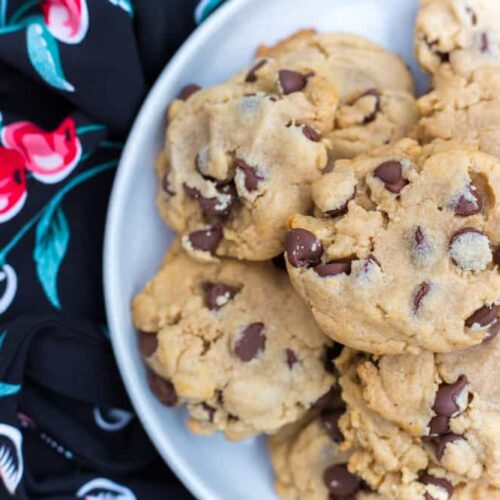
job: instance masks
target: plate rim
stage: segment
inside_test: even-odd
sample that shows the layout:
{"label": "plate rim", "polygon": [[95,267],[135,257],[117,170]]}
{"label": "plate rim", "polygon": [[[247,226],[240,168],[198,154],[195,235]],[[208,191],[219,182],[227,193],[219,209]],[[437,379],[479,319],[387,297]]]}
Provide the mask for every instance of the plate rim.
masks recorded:
{"label": "plate rim", "polygon": [[151,442],[162,458],[177,477],[195,498],[215,499],[199,476],[182,464],[182,459],[170,442],[167,447],[160,447],[155,438],[152,419],[147,410],[141,403],[138,387],[131,382],[132,374],[128,369],[125,346],[117,333],[119,320],[113,304],[117,299],[116,294],[117,287],[114,260],[118,239],[115,235],[116,221],[120,214],[120,201],[118,195],[127,177],[129,160],[137,146],[136,136],[156,104],[158,94],[166,85],[165,81],[183,65],[207,38],[223,26],[229,19],[254,0],[227,0],[189,35],[163,69],[143,101],[129,133],[117,168],[110,194],[105,224],[102,261],[103,265],[103,285],[105,309],[113,352],[126,391],[131,400],[134,410]]}

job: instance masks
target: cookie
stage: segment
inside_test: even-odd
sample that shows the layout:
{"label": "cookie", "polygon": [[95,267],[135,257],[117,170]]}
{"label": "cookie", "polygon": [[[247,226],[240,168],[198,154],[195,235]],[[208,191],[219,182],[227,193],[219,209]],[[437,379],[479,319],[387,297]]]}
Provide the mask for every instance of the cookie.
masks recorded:
{"label": "cookie", "polygon": [[171,105],[165,147],[158,159],[157,170],[160,186],[157,202],[162,217],[174,229],[183,235],[183,248],[194,258],[209,262],[220,256],[229,256],[247,260],[267,260],[281,253],[287,218],[295,212],[306,213],[312,208],[310,186],[320,175],[327,163],[326,134],[331,130],[337,102],[336,94],[320,75],[302,74],[281,70],[277,65],[267,64],[261,68],[251,68],[242,82],[231,82],[193,92],[185,101],[177,100]]}
{"label": "cookie", "polygon": [[[374,499],[379,497],[369,493],[358,475],[351,474],[347,467],[351,452],[342,449],[343,437],[339,427],[339,421],[345,411],[345,406],[340,397],[340,392],[336,392],[320,410],[308,414],[302,420],[287,426],[269,438],[268,447],[271,461],[275,475],[275,488],[279,497],[288,500],[325,500],[332,498]],[[336,390],[340,390],[337,384]]]}
{"label": "cookie", "polygon": [[417,137],[421,142],[426,143],[436,140],[453,140],[464,143],[477,145],[483,151],[500,159],[500,70],[485,69],[476,71],[473,76],[468,79],[456,76],[448,70],[442,70],[433,91],[419,99],[418,106],[421,116],[417,130]]}
{"label": "cookie", "polygon": [[279,66],[302,72],[315,72],[325,76],[327,80],[335,89],[339,96],[341,104],[351,102],[353,98],[370,90],[414,93],[414,84],[410,73],[402,59],[398,56],[390,53],[380,46],[356,35],[335,33],[325,33],[319,34],[313,30],[304,30],[297,33],[273,46],[261,46],[257,52],[257,56],[262,60],[268,58],[274,59]]}
{"label": "cookie", "polygon": [[341,104],[335,116],[335,125],[333,131],[327,136],[331,143],[329,154],[332,161],[341,158],[350,158],[368,151],[374,147],[390,143],[407,135],[418,120],[418,115],[414,95],[413,80],[407,68],[399,57],[386,51],[381,47],[355,35],[337,34],[319,34],[311,30],[301,31],[272,47],[261,46],[258,53],[260,63],[271,60],[277,61],[280,67],[285,67],[304,73],[313,72],[324,75],[339,95]]}
{"label": "cookie", "polygon": [[423,149],[414,141],[407,139],[354,160],[337,160],[335,169],[313,184],[313,196],[316,207],[316,217],[298,215],[291,218],[285,245],[287,266],[292,283],[311,308],[316,320],[325,333],[339,342],[355,349],[377,354],[416,353],[423,349],[435,352],[447,352],[480,343],[497,328],[500,292],[498,246],[500,242],[500,165],[497,159],[474,149],[451,144],[430,146]]}
{"label": "cookie", "polygon": [[500,361],[500,337],[495,336],[482,344],[461,352],[438,354],[424,352],[418,355],[385,355],[378,358],[346,349],[337,361],[343,398],[348,406],[338,425],[345,439],[345,447],[351,450],[349,468],[360,476],[373,488],[388,498],[423,498],[426,492],[430,498],[442,499],[453,498],[500,498],[500,458],[498,454],[500,443],[500,429],[499,388],[491,382]]}
{"label": "cookie", "polygon": [[133,301],[133,320],[138,330],[141,351],[151,369],[150,384],[153,391],[165,406],[186,405],[189,413],[189,429],[198,434],[210,434],[220,429],[229,439],[241,439],[261,433],[273,433],[286,424],[299,419],[331,388],[335,378],[325,369],[325,358],[328,354],[329,341],[318,328],[309,312],[289,283],[285,272],[271,263],[245,263],[233,260],[204,264],[193,261],[182,251],[178,240],[167,254],[159,272]]}
{"label": "cookie", "polygon": [[483,0],[423,0],[421,8],[417,16],[415,33],[417,58],[424,71],[434,74],[444,66],[449,66],[454,73],[461,76],[468,77],[477,69],[488,67],[500,68],[500,6],[497,1]]}

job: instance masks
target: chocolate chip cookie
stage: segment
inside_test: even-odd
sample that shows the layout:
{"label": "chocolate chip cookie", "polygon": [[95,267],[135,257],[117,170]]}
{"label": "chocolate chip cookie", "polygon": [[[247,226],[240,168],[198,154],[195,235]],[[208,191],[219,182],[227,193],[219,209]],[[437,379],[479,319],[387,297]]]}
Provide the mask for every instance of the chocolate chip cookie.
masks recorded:
{"label": "chocolate chip cookie", "polygon": [[416,22],[416,47],[417,57],[423,69],[431,74],[435,74],[444,66],[449,66],[455,74],[468,77],[477,69],[488,67],[500,68],[500,6],[497,1],[481,0],[423,0]]}
{"label": "chocolate chip cookie", "polygon": [[423,349],[435,352],[447,352],[480,343],[497,330],[500,298],[499,254],[500,232],[500,164],[496,158],[477,151],[473,147],[445,144],[422,148],[414,141],[406,139],[368,155],[352,160],[337,160],[335,169],[313,184],[313,197],[316,207],[316,217],[297,215],[290,219],[290,230],[284,243],[287,266],[292,283],[309,305],[319,325],[330,337],[350,347],[377,354],[416,353]]}
{"label": "chocolate chip cookie", "polygon": [[210,262],[220,255],[249,260],[267,260],[281,253],[288,217],[296,212],[305,213],[312,208],[310,184],[320,176],[328,161],[325,134],[331,131],[337,100],[336,93],[321,75],[293,72],[269,63],[264,66],[250,69],[242,82],[230,82],[191,93],[185,101],[177,100],[171,105],[165,146],[157,162],[160,189],[157,201],[161,215],[170,226],[181,234],[184,248],[194,259]]}
{"label": "chocolate chip cookie", "polygon": [[[355,35],[337,34],[319,34],[312,30],[303,30],[272,47],[262,46],[258,52],[258,64],[264,65],[269,61],[276,61],[280,67],[284,67],[307,74],[312,72],[324,75],[339,95],[341,104],[335,116],[335,125],[332,133],[327,135],[331,142],[329,153],[331,160],[342,158],[351,158],[375,147],[390,143],[407,135],[417,121],[418,115],[415,100],[413,96],[413,83],[410,73],[399,57],[386,51],[381,47]],[[245,76],[241,74],[237,80],[241,80]]]}
{"label": "chocolate chip cookie", "polygon": [[434,90],[420,99],[418,105],[421,116],[417,130],[417,138],[425,143],[435,140],[454,140],[462,143],[475,144],[483,151],[500,158],[500,70],[488,68],[477,71],[468,79],[456,75],[445,69],[441,70],[440,76],[435,82]]}
{"label": "chocolate chip cookie", "polygon": [[348,406],[338,425],[345,440],[345,446],[352,451],[349,461],[349,468],[387,498],[465,499],[500,498],[500,458],[497,453],[500,446],[500,411],[498,407],[499,389],[491,380],[500,362],[500,338],[495,335],[481,344],[465,351],[442,354],[423,352],[418,355],[385,355],[378,358],[346,349],[337,361],[343,398]]}
{"label": "chocolate chip cookie", "polygon": [[151,369],[150,380],[151,389],[165,406],[186,405],[189,413],[189,429],[198,434],[209,434],[220,429],[229,439],[240,439],[261,433],[273,433],[286,424],[298,420],[331,388],[334,379],[325,366],[330,343],[315,324],[307,308],[289,284],[286,273],[271,263],[245,263],[232,260],[203,264],[193,261],[181,249],[178,240],[167,255],[158,274],[133,301],[133,319],[138,330],[141,351]]}

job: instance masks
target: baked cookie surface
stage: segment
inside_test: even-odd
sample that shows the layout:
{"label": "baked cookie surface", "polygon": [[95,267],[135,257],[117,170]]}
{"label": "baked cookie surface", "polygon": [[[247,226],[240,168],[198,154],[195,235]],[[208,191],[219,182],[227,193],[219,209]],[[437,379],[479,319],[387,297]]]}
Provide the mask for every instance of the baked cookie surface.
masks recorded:
{"label": "baked cookie surface", "polygon": [[331,130],[337,102],[336,94],[321,76],[279,72],[279,68],[269,63],[258,71],[252,68],[241,83],[227,83],[195,92],[185,101],[178,100],[171,105],[165,146],[157,161],[160,190],[157,201],[161,216],[170,226],[183,235],[183,247],[195,258],[211,262],[215,256],[229,256],[247,260],[267,260],[281,253],[287,218],[295,212],[307,213],[311,208],[310,184],[319,177],[327,162],[327,151],[323,138],[324,133]]}
{"label": "baked cookie surface", "polygon": [[500,6],[497,1],[485,0],[422,0],[422,6],[417,16],[415,33],[417,57],[423,69],[433,75],[444,66],[449,66],[454,73],[461,76],[468,77],[477,69],[488,67],[500,68]]}
{"label": "baked cookie surface", "polygon": [[491,376],[498,367],[500,352],[500,338],[496,337],[464,352],[442,354],[422,353],[418,355],[386,355],[378,358],[346,349],[337,362],[343,398],[346,402],[347,409],[339,424],[347,448],[353,450],[349,462],[350,469],[387,498],[423,498],[426,493],[435,499],[462,498],[500,498],[500,459],[498,452],[500,441],[500,410],[498,406],[499,391],[495,384],[491,384]]}
{"label": "baked cookie surface", "polygon": [[186,404],[189,412],[189,428],[197,434],[210,434],[220,429],[231,439],[240,439],[261,433],[273,433],[284,425],[300,418],[333,384],[334,379],[324,366],[330,343],[315,324],[311,315],[289,283],[285,272],[270,263],[245,263],[229,260],[213,264],[199,264],[185,255],[177,241],[167,255],[158,274],[133,301],[133,318],[138,331],[141,351],[152,371],[150,381],[153,391],[166,406]]}
{"label": "baked cookie surface", "polygon": [[337,161],[333,172],[326,174],[312,186],[317,217],[295,216],[290,221],[290,229],[285,242],[287,266],[292,283],[311,308],[316,320],[325,333],[344,345],[376,354],[428,351],[447,352],[477,344],[499,328],[500,277],[498,273],[498,254],[500,214],[500,167],[497,158],[457,145],[445,145],[422,148],[414,141],[407,139],[351,161]]}

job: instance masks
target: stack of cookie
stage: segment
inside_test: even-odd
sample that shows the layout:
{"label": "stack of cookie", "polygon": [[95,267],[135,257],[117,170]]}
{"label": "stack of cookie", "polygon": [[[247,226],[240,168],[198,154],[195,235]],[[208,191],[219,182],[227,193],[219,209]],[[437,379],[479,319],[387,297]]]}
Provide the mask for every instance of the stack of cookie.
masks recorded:
{"label": "stack of cookie", "polygon": [[424,69],[433,75],[433,92],[415,102],[412,77],[400,58],[357,36],[300,32],[273,47],[260,47],[255,64],[222,84],[205,90],[191,84],[169,108],[166,142],[157,162],[159,185],[158,206],[163,219],[179,234],[157,274],[134,300],[133,311],[141,351],[149,367],[151,389],[165,406],[186,405],[192,432],[207,435],[220,430],[232,441],[267,433],[279,496],[290,500],[359,499],[424,499],[428,500],[500,498],[500,393],[493,379],[500,356],[500,273],[500,165],[496,131],[500,126],[498,35],[500,19],[494,0],[423,0],[417,21],[417,54]]}

